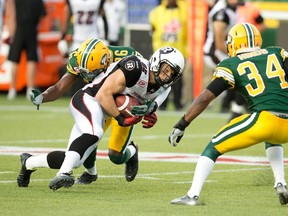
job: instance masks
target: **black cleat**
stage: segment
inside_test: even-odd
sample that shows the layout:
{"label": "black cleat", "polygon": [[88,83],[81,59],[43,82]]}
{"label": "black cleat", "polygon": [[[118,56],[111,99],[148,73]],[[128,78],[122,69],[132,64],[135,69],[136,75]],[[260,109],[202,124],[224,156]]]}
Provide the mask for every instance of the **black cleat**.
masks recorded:
{"label": "black cleat", "polygon": [[130,182],[134,180],[138,172],[138,147],[137,145],[133,143],[133,141],[128,145],[132,145],[136,148],[136,152],[126,163],[125,172],[125,176],[127,181]]}
{"label": "black cleat", "polygon": [[75,183],[78,184],[88,184],[92,183],[92,182],[97,180],[98,176],[96,173],[96,175],[92,175],[90,174],[86,171],[84,172],[83,173],[80,177],[79,176]]}
{"label": "black cleat", "polygon": [[30,177],[32,172],[37,171],[35,170],[27,170],[26,167],[26,160],[33,155],[26,153],[22,153],[20,156],[21,165],[21,169],[19,174],[17,178],[17,182],[19,187],[28,187],[28,186],[30,182]]}
{"label": "black cleat", "polygon": [[55,191],[60,188],[63,187],[67,188],[71,187],[74,183],[74,177],[72,176],[68,173],[59,173],[61,174],[57,174],[51,181],[49,185],[50,190],[51,189],[53,189],[53,191]]}

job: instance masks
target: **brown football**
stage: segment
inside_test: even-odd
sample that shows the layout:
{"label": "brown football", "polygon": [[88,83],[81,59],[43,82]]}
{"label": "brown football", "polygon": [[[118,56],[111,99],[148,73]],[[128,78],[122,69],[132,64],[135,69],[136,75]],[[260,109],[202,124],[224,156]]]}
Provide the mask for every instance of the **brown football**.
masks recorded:
{"label": "brown football", "polygon": [[126,117],[131,117],[134,115],[129,111],[131,111],[131,107],[134,106],[140,105],[140,104],[137,99],[131,96],[127,95],[120,95],[115,98],[116,107],[117,105],[118,109],[123,116]]}

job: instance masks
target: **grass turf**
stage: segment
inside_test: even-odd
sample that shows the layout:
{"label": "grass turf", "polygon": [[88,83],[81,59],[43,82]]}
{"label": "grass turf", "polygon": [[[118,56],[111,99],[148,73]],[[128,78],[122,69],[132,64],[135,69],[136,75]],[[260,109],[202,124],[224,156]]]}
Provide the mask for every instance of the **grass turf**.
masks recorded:
{"label": "grass turf", "polygon": [[[19,156],[0,155],[0,215],[7,215],[86,215],[181,215],[274,215],[286,215],[288,206],[281,206],[276,196],[273,187],[274,182],[272,172],[269,166],[259,166],[227,165],[217,164],[204,186],[199,200],[202,205],[194,207],[169,205],[170,200],[183,195],[189,190],[196,163],[183,163],[140,161],[139,174],[133,182],[126,182],[124,175],[124,165],[114,165],[108,160],[97,160],[99,179],[90,185],[75,185],[68,189],[60,189],[54,192],[48,188],[48,184],[58,170],[40,169],[32,174],[31,182],[28,188],[21,188],[17,186],[16,180],[20,167]],[[73,122],[68,110],[69,99],[65,98],[49,104],[41,105],[39,112],[31,103],[20,97],[11,102],[7,101],[4,95],[0,95],[0,146],[23,147],[46,147],[65,148]],[[195,153],[200,154],[212,136],[227,120],[229,116],[207,111],[202,115],[185,130],[185,135],[178,147],[174,148],[169,145],[167,138],[173,126],[184,112],[159,112],[157,125],[152,129],[146,130],[137,125],[134,135],[134,139],[140,147],[140,151],[151,152]],[[260,144],[251,148],[234,152],[228,155],[265,156],[264,145]],[[108,130],[98,149],[107,150]],[[78,176],[84,171],[83,167],[74,170],[74,175]],[[283,148],[287,153],[287,145]]]}

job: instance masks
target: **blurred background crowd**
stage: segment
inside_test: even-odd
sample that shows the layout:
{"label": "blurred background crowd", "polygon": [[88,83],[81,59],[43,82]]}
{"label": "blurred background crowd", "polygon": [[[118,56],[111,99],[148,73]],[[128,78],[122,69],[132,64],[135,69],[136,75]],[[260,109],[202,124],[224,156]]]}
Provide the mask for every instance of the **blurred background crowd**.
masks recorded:
{"label": "blurred background crowd", "polygon": [[[263,47],[275,45],[288,49],[287,37],[288,31],[288,4],[287,0],[169,0],[24,0],[0,0],[0,33],[1,37],[0,46],[0,94],[6,94],[8,100],[15,100],[17,96],[26,95],[33,87],[44,90],[57,82],[66,71],[66,63],[69,53],[76,48],[85,40],[92,37],[103,39],[107,45],[120,46],[132,46],[146,58],[150,57],[152,53],[160,47],[165,45],[174,46],[182,52],[186,59],[186,66],[183,78],[173,87],[168,99],[159,109],[164,110],[182,110],[186,104],[190,104],[194,97],[199,94],[211,78],[213,70],[218,62],[227,57],[225,45],[226,35],[230,27],[238,22],[250,22],[257,26],[261,32],[264,42]],[[245,104],[241,104],[233,92],[227,92],[222,98],[221,106],[218,112],[230,112],[231,107],[236,109],[231,111],[236,115],[245,112]],[[82,84],[76,83],[74,89],[79,89]],[[90,25],[89,32],[83,26]],[[72,88],[68,95],[70,96],[74,93]]]}

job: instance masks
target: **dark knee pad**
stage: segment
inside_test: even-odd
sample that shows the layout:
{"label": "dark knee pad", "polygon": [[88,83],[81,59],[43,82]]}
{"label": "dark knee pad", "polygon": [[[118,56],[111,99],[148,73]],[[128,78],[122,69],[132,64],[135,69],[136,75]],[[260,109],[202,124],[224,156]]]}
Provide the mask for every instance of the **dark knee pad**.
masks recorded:
{"label": "dark knee pad", "polygon": [[110,161],[114,162],[113,163],[118,165],[121,164],[125,163],[127,161],[126,157],[127,158],[125,154],[121,155],[116,155],[108,154]]}
{"label": "dark knee pad", "polygon": [[74,151],[78,153],[79,153],[80,157],[82,158],[85,152],[88,148],[96,143],[99,139],[98,137],[90,134],[82,134],[82,135],[75,139],[71,144],[69,148],[69,151]]}
{"label": "dark knee pad", "polygon": [[65,151],[55,151],[48,153],[47,158],[47,162],[50,168],[53,169],[60,169],[61,166],[65,158]]}

